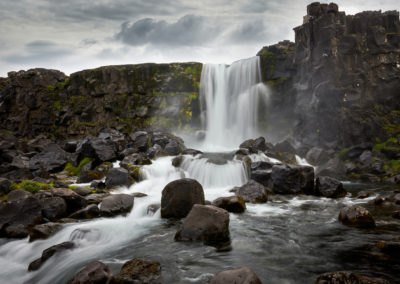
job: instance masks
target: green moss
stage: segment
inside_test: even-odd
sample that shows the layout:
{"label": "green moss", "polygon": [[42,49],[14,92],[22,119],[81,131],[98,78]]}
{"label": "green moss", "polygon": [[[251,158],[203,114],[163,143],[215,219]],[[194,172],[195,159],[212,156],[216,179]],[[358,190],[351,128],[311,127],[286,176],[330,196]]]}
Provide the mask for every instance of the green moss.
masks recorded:
{"label": "green moss", "polygon": [[34,194],[41,190],[48,190],[52,187],[48,184],[42,183],[30,180],[24,180],[20,183],[13,183],[10,188],[12,189],[10,190],[19,189],[23,189],[33,194]]}
{"label": "green moss", "polygon": [[82,159],[77,167],[73,166],[71,163],[67,163],[67,164],[64,169],[68,174],[68,175],[72,176],[76,176],[80,174],[81,172],[82,167],[84,166],[93,160],[94,159],[90,158],[86,157],[87,158]]}
{"label": "green moss", "polygon": [[65,81],[60,84],[63,89],[69,86],[70,82],[70,78],[69,77],[65,79]]}
{"label": "green moss", "polygon": [[400,149],[396,147],[391,147],[386,145],[389,143],[399,144],[398,143],[398,138],[394,137],[391,137],[386,141],[382,143],[376,144],[373,148],[374,151],[379,151],[383,149]]}
{"label": "green moss", "polygon": [[385,131],[391,134],[398,133],[400,133],[400,124],[389,124],[391,123],[384,125],[383,128]]}
{"label": "green moss", "polygon": [[356,172],[351,172],[350,175],[351,178],[359,180],[360,178],[360,174],[354,173]]}
{"label": "green moss", "polygon": [[285,77],[282,77],[278,79],[268,80],[267,82],[268,86],[273,87],[274,87],[283,83],[289,79]]}
{"label": "green moss", "polygon": [[55,92],[56,88],[56,86],[50,85],[46,87],[46,89],[49,93],[53,94]]}
{"label": "green moss", "polygon": [[390,168],[391,168],[396,172],[400,171],[400,160],[390,160],[389,163]]}

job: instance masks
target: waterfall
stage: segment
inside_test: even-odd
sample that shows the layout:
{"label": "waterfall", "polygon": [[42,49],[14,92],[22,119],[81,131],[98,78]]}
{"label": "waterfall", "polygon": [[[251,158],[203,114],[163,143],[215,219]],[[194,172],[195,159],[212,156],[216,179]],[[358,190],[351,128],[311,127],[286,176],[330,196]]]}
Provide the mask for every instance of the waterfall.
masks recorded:
{"label": "waterfall", "polygon": [[213,151],[218,151],[237,148],[242,141],[251,138],[255,138],[258,134],[258,117],[260,109],[266,108],[268,101],[269,93],[267,88],[261,81],[261,76],[260,61],[259,57],[253,57],[251,58],[238,61],[229,66],[222,64],[205,64],[202,71],[200,87],[200,96],[203,126],[206,131],[204,143],[202,148]]}

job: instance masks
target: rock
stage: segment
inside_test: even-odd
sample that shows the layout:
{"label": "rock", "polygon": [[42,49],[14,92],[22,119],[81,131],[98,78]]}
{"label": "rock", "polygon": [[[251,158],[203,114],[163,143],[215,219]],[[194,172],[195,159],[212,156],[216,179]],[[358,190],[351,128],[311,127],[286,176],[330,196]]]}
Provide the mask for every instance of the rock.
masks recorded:
{"label": "rock", "polygon": [[29,236],[29,241],[31,242],[38,239],[46,239],[51,236],[57,232],[61,229],[61,225],[59,223],[55,223],[49,222],[50,223],[41,224],[34,226],[32,230],[30,231]]}
{"label": "rock", "polygon": [[204,153],[200,151],[195,149],[185,149],[182,151],[182,155],[190,155],[195,156],[201,154],[202,154]]}
{"label": "rock", "polygon": [[152,163],[151,161],[145,153],[135,153],[125,157],[120,163],[120,166],[126,169],[128,169],[129,166],[134,165],[148,165]]}
{"label": "rock", "polygon": [[400,184],[400,174],[396,175],[390,178],[386,179],[386,182],[394,184]]}
{"label": "rock", "polygon": [[241,213],[245,211],[246,207],[244,199],[239,196],[233,196],[229,197],[222,197],[218,198],[212,202],[212,206],[213,205],[217,207],[222,208],[228,211],[229,212],[237,213]]}
{"label": "rock", "polygon": [[317,168],[316,173],[317,176],[327,176],[340,179],[344,177],[346,172],[345,171],[345,167],[342,161],[338,158],[333,158],[329,160],[329,161]]}
{"label": "rock", "polygon": [[354,206],[349,206],[341,209],[339,216],[339,221],[346,225],[364,228],[371,228],[375,227],[375,222],[371,214],[364,207],[357,205],[352,205]]}
{"label": "rock", "polygon": [[240,267],[235,269],[229,270],[225,270],[218,273],[213,277],[209,283],[212,284],[223,284],[227,283],[244,284],[259,284],[263,283],[261,281],[255,273],[254,271],[247,267]]}
{"label": "rock", "polygon": [[149,195],[139,192],[134,192],[130,195],[133,196],[135,198],[139,198],[148,196]]}
{"label": "rock", "polygon": [[108,279],[110,278],[111,274],[109,267],[103,263],[98,261],[96,261],[89,264],[75,275],[72,279],[67,282],[67,284],[107,284]]}
{"label": "rock", "polygon": [[377,278],[372,278],[360,275],[352,272],[346,271],[341,271],[337,272],[330,272],[319,275],[315,283],[318,284],[337,284],[341,283],[368,284],[389,284],[389,282],[383,279]]}
{"label": "rock", "polygon": [[184,178],[177,180],[171,182],[165,186],[162,192],[161,207],[161,218],[184,218],[189,212],[194,204],[204,204],[204,194],[202,186],[196,180]]}
{"label": "rock", "polygon": [[148,157],[152,159],[156,158],[157,157],[161,154],[162,150],[162,147],[160,145],[156,144],[149,148],[149,150],[147,152]]}
{"label": "rock", "polygon": [[357,194],[356,198],[360,199],[364,199],[369,197],[373,195],[373,192],[365,190],[361,191],[360,190]]}
{"label": "rock", "polygon": [[5,236],[11,238],[23,238],[29,235],[29,228],[34,226],[42,221],[42,215],[41,210],[42,208],[39,202],[35,197],[29,196],[29,197],[19,200],[11,202],[7,201],[0,203],[0,236]]}
{"label": "rock", "polygon": [[161,207],[161,204],[150,204],[147,208],[147,215],[151,215],[151,216],[155,214]]}
{"label": "rock", "polygon": [[106,188],[106,186],[104,182],[100,180],[95,180],[91,182],[90,187],[91,188],[97,189],[101,189],[101,190]]}
{"label": "rock", "polygon": [[236,195],[242,198],[245,202],[256,203],[263,203],[267,202],[268,198],[268,192],[266,188],[261,184],[255,181],[251,180],[249,182],[244,185],[240,187],[235,191],[235,195]]}
{"label": "rock", "polygon": [[131,210],[133,206],[134,202],[134,197],[130,195],[126,194],[113,194],[104,198],[100,205],[100,211],[101,215],[106,216],[113,216],[121,214],[129,213]]}
{"label": "rock", "polygon": [[87,205],[87,202],[85,198],[79,195],[70,189],[66,188],[55,188],[51,190],[52,194],[56,197],[60,197],[64,199],[67,205],[67,211],[69,214],[78,210],[81,209]]}
{"label": "rock", "polygon": [[[118,156],[117,154],[118,148],[115,142],[109,139],[95,138],[91,140],[90,141],[90,147],[91,147],[94,154],[93,158],[101,162],[111,161],[115,161],[116,160]],[[89,156],[84,156],[87,157],[91,157]]]}
{"label": "rock", "polygon": [[16,190],[12,190],[8,195],[7,201],[8,200],[10,202],[14,201],[18,201],[24,199],[28,197],[33,196],[32,193],[29,192],[23,189],[14,189]]}
{"label": "rock", "polygon": [[97,204],[101,203],[104,198],[110,195],[111,194],[105,193],[94,193],[96,194],[91,194],[85,197],[86,201],[87,199],[88,204]]}
{"label": "rock", "polygon": [[321,165],[327,162],[330,158],[330,156],[328,152],[321,148],[317,147],[312,147],[307,153],[305,157],[307,161],[313,165]]}
{"label": "rock", "polygon": [[183,156],[179,156],[175,157],[172,161],[172,165],[175,167],[180,167],[181,163],[182,165],[183,160]]}
{"label": "rock", "polygon": [[272,188],[275,193],[284,194],[297,194],[301,193],[312,194],[314,193],[314,168],[307,166],[298,166],[283,164],[285,165],[276,165],[272,167],[271,180],[272,178]]}
{"label": "rock", "polygon": [[133,146],[141,152],[146,152],[149,147],[151,140],[150,142],[150,137],[148,133],[144,131],[137,131],[129,136],[130,139],[132,140]]}
{"label": "rock", "polygon": [[379,250],[381,252],[393,258],[398,260],[400,253],[400,239],[398,238],[396,238],[385,241],[381,241],[376,244],[376,246]]}
{"label": "rock", "polygon": [[63,149],[67,152],[71,153],[75,153],[79,142],[76,140],[71,140],[69,141],[65,141],[63,145]]}
{"label": "rock", "polygon": [[184,220],[181,229],[176,233],[175,238],[176,241],[203,241],[204,243],[213,245],[229,241],[229,214],[226,210],[210,205],[205,205],[195,204],[192,209]]}
{"label": "rock", "polygon": [[273,150],[279,152],[284,152],[294,154],[296,154],[296,150],[293,145],[292,141],[289,138],[278,143],[273,146]]}
{"label": "rock", "polygon": [[63,170],[65,166],[68,161],[68,157],[67,153],[56,144],[50,144],[42,152],[37,154],[30,159],[29,164],[29,169],[32,171],[37,171],[42,170],[49,173],[54,173]]}
{"label": "rock", "polygon": [[86,183],[90,182],[94,180],[98,180],[103,179],[112,168],[112,166],[111,162],[104,162],[93,169],[94,162],[89,162],[88,164],[84,165],[81,169],[77,182],[78,183]]}
{"label": "rock", "polygon": [[67,203],[63,198],[59,197],[50,197],[46,198],[40,199],[40,203],[42,208],[42,213],[43,217],[51,221],[55,221],[66,216],[67,214]]}
{"label": "rock", "polygon": [[29,264],[28,271],[33,271],[37,270],[50,258],[54,255],[54,254],[64,252],[62,251],[73,249],[75,245],[71,242],[65,242],[58,244],[48,248],[43,251],[42,254],[41,258],[38,259],[34,261]]}
{"label": "rock", "polygon": [[139,258],[135,258],[123,264],[119,274],[113,276],[110,280],[109,284],[132,283],[161,283],[157,281],[161,274],[161,267],[160,263],[156,261]]}
{"label": "rock", "polygon": [[73,191],[79,195],[82,196],[86,196],[92,193],[91,190],[88,189],[83,187],[76,187],[78,188],[74,188]]}
{"label": "rock", "polygon": [[71,214],[68,218],[77,219],[90,219],[98,217],[100,215],[100,211],[97,205],[95,204],[90,204],[84,208],[75,212]]}
{"label": "rock", "polygon": [[400,210],[396,210],[398,211],[394,211],[392,214],[392,217],[398,219],[400,219]]}
{"label": "rock", "polygon": [[129,187],[133,182],[132,178],[130,177],[129,173],[126,169],[122,168],[112,168],[108,173],[106,177],[105,183],[107,188],[113,188],[123,186]]}
{"label": "rock", "polygon": [[360,163],[366,166],[371,166],[372,164],[372,152],[368,150],[364,151],[359,157],[359,161],[362,162]]}
{"label": "rock", "polygon": [[250,175],[251,180],[253,180],[267,187],[271,186],[272,182],[271,177],[272,170],[270,169],[266,170],[251,170]]}
{"label": "rock", "polygon": [[249,150],[250,153],[258,153],[259,151],[262,152],[266,151],[268,148],[266,144],[265,139],[264,137],[260,137],[256,139],[250,139],[245,141],[241,144],[240,144],[239,148],[241,148]]}
{"label": "rock", "polygon": [[4,194],[4,195],[9,193],[11,189],[10,188],[12,183],[11,182],[11,181],[5,178],[0,178],[0,194]]}
{"label": "rock", "polygon": [[342,183],[338,180],[330,177],[323,176],[319,176],[316,180],[316,194],[319,195],[329,198],[334,198],[345,197],[347,193],[347,192],[344,188]]}
{"label": "rock", "polygon": [[382,205],[384,201],[384,199],[380,196],[376,197],[373,201],[373,204],[378,205]]}
{"label": "rock", "polygon": [[172,156],[175,156],[181,153],[183,149],[184,148],[180,145],[178,143],[176,140],[172,140],[165,146],[164,151],[165,153]]}

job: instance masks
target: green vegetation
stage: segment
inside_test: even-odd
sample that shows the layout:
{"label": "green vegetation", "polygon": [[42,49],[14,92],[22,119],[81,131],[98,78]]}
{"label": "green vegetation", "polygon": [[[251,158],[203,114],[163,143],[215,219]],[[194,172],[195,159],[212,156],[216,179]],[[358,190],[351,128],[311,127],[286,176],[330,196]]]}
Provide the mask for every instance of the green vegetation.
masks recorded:
{"label": "green vegetation", "polygon": [[10,186],[12,190],[17,189],[23,189],[33,194],[34,194],[41,190],[49,190],[51,187],[51,185],[34,181],[30,180],[24,180],[20,183],[14,183]]}
{"label": "green vegetation", "polygon": [[55,92],[56,88],[56,86],[50,85],[46,87],[46,89],[49,93],[53,94]]}
{"label": "green vegetation", "polygon": [[90,158],[86,157],[87,158],[82,159],[79,164],[78,167],[73,166],[71,163],[67,163],[67,164],[64,169],[68,174],[68,175],[72,176],[76,176],[80,174],[81,172],[82,167],[84,166],[93,160],[94,159]]}
{"label": "green vegetation", "polygon": [[[391,143],[398,144],[398,138],[394,137],[391,137],[386,141],[382,143],[376,144],[373,148],[374,151],[379,151],[383,149],[389,149],[396,150],[400,150],[398,147],[396,147],[388,146],[387,144]],[[378,141],[380,141],[378,137],[377,140]]]}

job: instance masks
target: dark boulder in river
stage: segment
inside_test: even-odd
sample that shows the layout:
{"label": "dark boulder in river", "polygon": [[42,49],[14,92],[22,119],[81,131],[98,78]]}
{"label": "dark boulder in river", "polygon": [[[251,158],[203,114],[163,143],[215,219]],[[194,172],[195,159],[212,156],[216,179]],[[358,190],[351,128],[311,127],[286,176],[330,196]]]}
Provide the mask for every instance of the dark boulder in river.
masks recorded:
{"label": "dark boulder in river", "polygon": [[98,261],[96,261],[89,264],[75,275],[72,279],[67,282],[67,284],[106,284],[109,279],[111,275],[109,267],[103,263]]}
{"label": "dark boulder in river", "polygon": [[243,284],[260,284],[262,283],[254,271],[247,267],[240,267],[235,269],[229,270],[225,270],[218,273],[213,277],[209,283],[212,284],[224,284],[228,283]]}
{"label": "dark boulder in river", "polygon": [[161,207],[161,218],[185,218],[192,208],[194,204],[205,204],[203,188],[200,183],[193,179],[184,178],[184,179],[175,180],[166,185],[162,192]]}
{"label": "dark boulder in river", "polygon": [[263,203],[267,202],[268,198],[268,190],[261,184],[253,180],[250,180],[249,182],[240,187],[235,189],[235,194],[240,197],[246,202],[255,203]]}
{"label": "dark boulder in river", "polygon": [[276,165],[272,167],[271,180],[272,178],[272,188],[275,193],[284,194],[297,194],[301,193],[312,194],[314,193],[314,171],[313,167],[307,166],[299,166],[284,164],[282,165]]}
{"label": "dark boulder in river", "polygon": [[338,284],[342,283],[361,284],[390,284],[389,282],[383,279],[379,278],[374,278],[368,277],[351,272],[347,271],[341,271],[337,272],[331,272],[325,273],[319,276],[316,281],[315,283],[318,284]]}
{"label": "dark boulder in river", "polygon": [[50,258],[54,255],[54,254],[64,252],[62,251],[73,249],[75,245],[74,244],[73,242],[64,242],[53,246],[46,249],[42,252],[42,256],[29,264],[28,271],[33,271],[37,270]]}
{"label": "dark boulder in river", "polygon": [[175,238],[176,241],[202,241],[206,244],[215,245],[229,241],[229,214],[226,210],[210,205],[203,205],[195,204],[190,212],[183,222],[181,229],[176,233]]}
{"label": "dark boulder in river", "polygon": [[330,198],[335,198],[342,197],[346,196],[347,192],[346,191],[343,187],[343,185],[339,180],[329,177],[323,176],[321,176],[316,178],[316,194],[319,195]]}
{"label": "dark boulder in river", "polygon": [[227,210],[228,212],[237,213],[241,213],[245,211],[246,210],[246,206],[245,202],[243,198],[239,196],[231,196],[229,197],[222,197],[218,198],[212,202],[212,205]]}
{"label": "dark boulder in river", "polygon": [[133,182],[133,180],[130,176],[129,172],[126,169],[122,168],[112,168],[108,173],[106,177],[105,183],[107,188],[111,188],[123,186],[129,187]]}
{"label": "dark boulder in river", "polygon": [[134,202],[134,197],[130,195],[126,194],[111,194],[103,199],[102,203],[100,205],[100,214],[104,216],[113,216],[130,212],[133,206]]}
{"label": "dark boulder in river", "polygon": [[372,216],[368,210],[361,206],[357,205],[352,205],[354,206],[349,206],[342,209],[341,210],[338,219],[344,224],[350,226],[352,226],[364,228],[371,228],[375,227],[375,222]]}
{"label": "dark boulder in river", "polygon": [[159,262],[153,260],[149,260],[140,258],[134,258],[123,265],[119,273],[111,278],[108,284],[114,284],[137,283],[162,283],[158,279],[161,274],[161,266]]}

